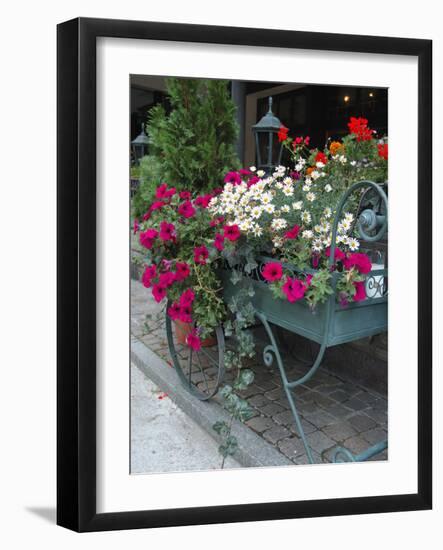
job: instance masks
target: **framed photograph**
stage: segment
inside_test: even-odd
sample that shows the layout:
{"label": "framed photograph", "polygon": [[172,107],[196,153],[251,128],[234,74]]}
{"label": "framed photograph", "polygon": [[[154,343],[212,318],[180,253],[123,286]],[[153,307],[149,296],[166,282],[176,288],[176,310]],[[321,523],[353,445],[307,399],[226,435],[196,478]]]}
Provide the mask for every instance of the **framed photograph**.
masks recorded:
{"label": "framed photograph", "polygon": [[80,18],[58,25],[58,524],[76,532],[430,509],[432,505],[432,265],[431,174],[432,44],[431,40]]}

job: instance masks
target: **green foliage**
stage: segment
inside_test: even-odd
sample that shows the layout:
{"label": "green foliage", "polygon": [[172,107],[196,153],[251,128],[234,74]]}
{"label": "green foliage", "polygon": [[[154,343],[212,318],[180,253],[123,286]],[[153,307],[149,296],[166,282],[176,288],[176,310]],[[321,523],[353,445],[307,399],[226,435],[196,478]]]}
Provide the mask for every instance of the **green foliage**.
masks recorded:
{"label": "green foliage", "polygon": [[141,215],[152,200],[153,192],[159,183],[164,182],[179,189],[191,189],[198,192],[205,192],[221,185],[226,172],[240,166],[235,150],[238,128],[235,113],[236,108],[229,94],[228,81],[221,80],[171,78],[167,80],[167,91],[171,105],[171,112],[167,113],[163,106],[159,105],[150,110],[147,131],[151,140],[149,156],[143,160],[140,171],[142,179],[139,192],[134,200],[134,215]]}

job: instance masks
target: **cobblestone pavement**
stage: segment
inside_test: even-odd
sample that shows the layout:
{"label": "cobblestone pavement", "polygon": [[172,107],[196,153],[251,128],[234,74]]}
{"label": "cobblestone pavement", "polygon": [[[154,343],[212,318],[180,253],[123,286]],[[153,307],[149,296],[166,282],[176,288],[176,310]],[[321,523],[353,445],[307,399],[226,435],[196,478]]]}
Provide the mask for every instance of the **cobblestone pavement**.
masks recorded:
{"label": "cobblestone pavement", "polygon": [[[335,375],[324,363],[309,382],[296,388],[295,396],[302,423],[316,462],[329,462],[334,448],[338,445],[346,447],[353,453],[360,453],[379,441],[387,438],[387,401],[385,397]],[[302,442],[296,431],[294,420],[287,401],[276,364],[267,368],[261,360],[260,348],[268,344],[262,331],[259,327],[256,331],[257,352],[256,359],[247,366],[255,372],[254,381],[243,394],[254,409],[255,416],[246,422],[248,426],[296,464],[308,463]],[[132,333],[171,365],[166,339],[162,309],[151,297],[150,293],[138,282],[131,280]],[[284,353],[283,358],[289,380],[298,378],[307,372],[307,363]],[[387,460],[387,450],[376,456],[371,460]],[[221,403],[220,396],[213,397]],[[230,372],[225,380],[229,383]]]}

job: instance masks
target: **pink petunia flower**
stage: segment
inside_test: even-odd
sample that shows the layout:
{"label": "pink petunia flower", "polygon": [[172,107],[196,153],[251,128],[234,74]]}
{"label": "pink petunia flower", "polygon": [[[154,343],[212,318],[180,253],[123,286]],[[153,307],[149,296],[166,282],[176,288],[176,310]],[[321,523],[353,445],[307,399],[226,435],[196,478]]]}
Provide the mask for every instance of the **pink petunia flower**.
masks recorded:
{"label": "pink petunia flower", "polygon": [[304,296],[306,290],[306,286],[302,281],[295,278],[287,277],[286,281],[282,288],[282,290],[287,297],[288,301],[292,303],[300,299]]}
{"label": "pink petunia flower", "polygon": [[362,301],[366,299],[366,288],[365,281],[355,281],[357,282],[353,282],[353,284],[356,290],[356,292],[353,297],[353,301],[358,302]]}
{"label": "pink petunia flower", "polygon": [[231,171],[226,174],[224,178],[224,183],[231,183],[234,185],[239,185],[241,182],[241,177],[237,172],[233,171]]}
{"label": "pink petunia flower", "polygon": [[300,226],[296,225],[294,225],[294,227],[290,230],[288,230],[285,234],[285,238],[291,240],[292,240],[296,239],[300,231]]}
{"label": "pink petunia flower", "polygon": [[233,242],[239,239],[241,235],[238,225],[234,224],[232,225],[225,225],[223,229],[224,233],[224,237],[230,241]]}
{"label": "pink petunia flower", "polygon": [[179,197],[184,200],[190,200],[191,198],[191,192],[189,191],[184,190],[179,193]]}
{"label": "pink petunia flower", "polygon": [[148,249],[151,249],[154,243],[154,242],[158,235],[158,233],[155,229],[151,228],[144,231],[139,234],[139,241],[141,245]]}
{"label": "pink petunia flower", "polygon": [[197,351],[201,349],[201,342],[200,337],[199,337],[194,329],[192,332],[187,335],[186,342],[189,347],[195,351]]}
{"label": "pink petunia flower", "polygon": [[156,266],[157,265],[153,264],[151,265],[146,267],[142,276],[142,283],[146,288],[150,287],[152,283],[152,279],[156,276]]}
{"label": "pink petunia flower", "polygon": [[354,267],[362,274],[366,274],[370,272],[372,268],[372,264],[369,258],[366,254],[362,253],[351,253],[348,257],[344,259],[343,263],[346,270],[350,270]]}
{"label": "pink petunia flower", "polygon": [[183,203],[178,207],[178,213],[185,218],[190,218],[194,216],[196,211],[191,202],[187,201]]}
{"label": "pink petunia flower", "polygon": [[169,316],[172,320],[178,320],[180,316],[181,311],[181,307],[180,306],[177,302],[173,302],[169,308],[168,308],[167,312]]}
{"label": "pink petunia flower", "polygon": [[281,263],[277,262],[267,262],[262,270],[262,274],[266,281],[270,282],[274,282],[280,280],[283,275],[283,269]]}
{"label": "pink petunia flower", "polygon": [[208,251],[206,247],[207,246],[201,245],[203,246],[195,247],[194,250],[194,259],[195,263],[203,265],[205,265],[209,255]]}
{"label": "pink petunia flower", "polygon": [[154,284],[152,288],[152,294],[154,298],[158,303],[162,301],[166,296],[166,288],[163,286],[159,284]]}
{"label": "pink petunia flower", "polygon": [[167,241],[174,240],[175,236],[175,226],[171,223],[165,222],[167,221],[162,221],[160,225],[160,238],[161,240],[166,242]]}
{"label": "pink petunia flower", "polygon": [[192,304],[195,299],[195,294],[193,290],[191,289],[186,289],[181,295],[179,300],[180,306],[188,306],[192,305]]}
{"label": "pink petunia flower", "polygon": [[157,188],[156,193],[156,198],[160,199],[169,198],[172,196],[176,193],[176,189],[174,188],[168,189],[167,183],[163,183]]}
{"label": "pink petunia flower", "polygon": [[181,281],[187,278],[190,274],[190,269],[189,265],[185,262],[176,262],[175,267],[176,271],[175,276],[176,281]]}
{"label": "pink petunia flower", "polygon": [[254,185],[261,180],[260,179],[260,178],[256,176],[254,176],[250,178],[247,183],[247,187],[249,188]]}
{"label": "pink petunia flower", "polygon": [[224,237],[222,234],[218,233],[215,236],[214,245],[217,250],[222,251],[224,248]]}
{"label": "pink petunia flower", "polygon": [[[337,247],[336,246],[334,253],[334,257],[335,261],[341,261],[345,258],[345,254],[342,250]],[[330,247],[327,247],[325,250],[325,255],[328,257],[330,257]]]}
{"label": "pink petunia flower", "polygon": [[162,273],[159,277],[159,284],[164,287],[168,288],[175,282],[176,278],[175,274],[171,272],[168,272],[170,271]]}
{"label": "pink petunia flower", "polygon": [[151,212],[149,211],[145,213],[144,213],[142,217],[143,221],[145,221],[149,220],[150,216],[151,216]]}
{"label": "pink petunia flower", "polygon": [[202,195],[197,197],[194,202],[195,205],[205,209],[208,207],[209,203],[213,197],[213,195],[211,194],[205,194],[207,195]]}
{"label": "pink petunia flower", "polygon": [[185,323],[191,323],[192,321],[192,306],[190,305],[182,305],[181,307],[180,305],[180,310],[178,318],[181,321]]}
{"label": "pink petunia flower", "polygon": [[241,175],[246,176],[251,174],[251,171],[248,169],[243,168],[238,171],[238,173]]}
{"label": "pink petunia flower", "polygon": [[151,206],[150,209],[151,212],[162,208],[167,204],[162,201],[154,201]]}
{"label": "pink petunia flower", "polygon": [[222,223],[223,223],[224,219],[223,215],[218,217],[210,221],[210,227],[214,227]]}

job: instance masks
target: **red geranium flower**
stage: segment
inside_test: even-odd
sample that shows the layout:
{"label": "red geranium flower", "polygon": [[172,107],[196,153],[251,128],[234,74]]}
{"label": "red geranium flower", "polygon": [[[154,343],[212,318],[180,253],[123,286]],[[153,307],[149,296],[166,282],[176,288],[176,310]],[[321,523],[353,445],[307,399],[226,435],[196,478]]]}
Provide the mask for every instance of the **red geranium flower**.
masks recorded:
{"label": "red geranium flower", "polygon": [[386,143],[384,144],[379,144],[377,145],[378,149],[378,153],[379,157],[380,157],[387,161],[388,159],[388,144]]}
{"label": "red geranium flower", "polygon": [[285,141],[288,137],[288,135],[289,129],[282,125],[279,130],[278,135],[279,142]]}
{"label": "red geranium flower", "polygon": [[175,226],[171,223],[165,222],[167,221],[162,221],[160,225],[160,238],[161,240],[166,242],[167,241],[174,240],[175,236]]}
{"label": "red geranium flower", "polygon": [[176,262],[175,269],[176,269],[175,278],[177,281],[181,281],[187,278],[190,274],[190,269],[189,265],[185,262]]}
{"label": "red geranium flower", "polygon": [[290,230],[285,233],[285,238],[292,240],[296,239],[298,235],[300,230],[300,226],[296,225],[294,225],[294,227]]}
{"label": "red geranium flower", "polygon": [[348,125],[350,133],[356,135],[357,141],[368,141],[372,139],[373,135],[373,131],[367,126],[368,120],[362,117],[357,118],[352,116]]}
{"label": "red geranium flower", "polygon": [[188,200],[178,206],[178,213],[184,217],[185,218],[190,218],[194,216],[196,211],[193,206],[191,202]]}
{"label": "red geranium flower", "polygon": [[179,197],[184,200],[189,200],[191,197],[191,193],[188,191],[184,190],[179,193]]}
{"label": "red geranium flower", "polygon": [[194,259],[195,263],[203,265],[207,264],[206,263],[206,261],[209,255],[208,251],[206,247],[207,246],[201,245],[203,246],[195,247],[194,250]]}
{"label": "red geranium flower", "polygon": [[222,251],[224,248],[224,237],[222,234],[218,233],[215,236],[214,245],[217,250]]}
{"label": "red geranium flower", "polygon": [[266,281],[273,282],[281,279],[283,275],[283,269],[281,263],[277,262],[267,262],[262,270],[262,274]]}
{"label": "red geranium flower", "polygon": [[154,243],[154,241],[157,237],[158,236],[158,232],[154,229],[151,228],[139,234],[139,240],[141,245],[148,249],[151,249]]}
{"label": "red geranium flower", "polygon": [[315,163],[320,162],[326,165],[328,161],[327,157],[322,151],[318,152],[315,158]]}
{"label": "red geranium flower", "polygon": [[282,290],[287,297],[288,301],[292,303],[300,299],[304,296],[306,290],[306,286],[302,281],[295,278],[287,277],[286,281],[282,288]]}
{"label": "red geranium flower", "polygon": [[232,242],[236,241],[241,235],[238,225],[234,224],[235,225],[225,225],[223,229],[224,233],[224,237]]}

